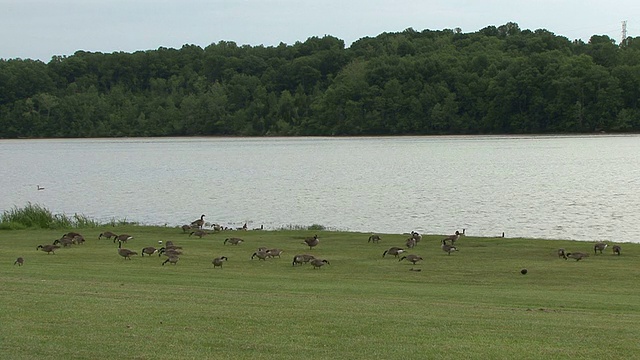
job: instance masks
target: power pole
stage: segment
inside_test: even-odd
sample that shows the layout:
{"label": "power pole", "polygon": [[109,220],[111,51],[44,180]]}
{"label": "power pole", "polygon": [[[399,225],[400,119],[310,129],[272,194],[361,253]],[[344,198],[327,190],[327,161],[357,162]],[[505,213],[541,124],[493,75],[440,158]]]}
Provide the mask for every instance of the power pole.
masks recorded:
{"label": "power pole", "polygon": [[622,21],[622,39],[620,45],[626,44],[627,34],[627,20],[623,20],[625,21]]}

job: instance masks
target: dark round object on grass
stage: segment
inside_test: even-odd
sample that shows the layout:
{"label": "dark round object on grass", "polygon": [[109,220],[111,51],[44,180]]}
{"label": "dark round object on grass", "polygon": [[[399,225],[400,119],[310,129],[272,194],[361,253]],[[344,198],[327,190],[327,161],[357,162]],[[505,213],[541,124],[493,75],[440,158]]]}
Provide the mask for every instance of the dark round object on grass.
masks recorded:
{"label": "dark round object on grass", "polygon": [[519,272],[523,275],[527,274],[528,270],[527,269],[523,269]]}

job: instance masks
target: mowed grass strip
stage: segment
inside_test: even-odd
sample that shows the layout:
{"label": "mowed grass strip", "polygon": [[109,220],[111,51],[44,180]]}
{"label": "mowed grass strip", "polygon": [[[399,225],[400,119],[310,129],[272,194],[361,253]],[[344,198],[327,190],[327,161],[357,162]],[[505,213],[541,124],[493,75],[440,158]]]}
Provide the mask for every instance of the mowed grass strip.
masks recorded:
{"label": "mowed grass strip", "polygon": [[[414,265],[389,255],[381,257],[388,247],[404,245],[407,234],[382,234],[381,243],[367,243],[369,234],[320,231],[241,231],[212,233],[200,239],[175,228],[124,226],[107,229],[89,228],[79,230],[88,242],[57,250],[55,255],[35,250],[38,244],[50,244],[63,233],[58,230],[20,230],[0,232],[2,286],[0,290],[0,352],[6,359],[99,359],[119,358],[142,359],[188,359],[221,358],[237,359],[336,358],[443,358],[502,359],[637,358],[640,351],[636,335],[640,333],[640,290],[637,285],[640,244],[622,244],[622,256],[612,256],[610,247],[601,255],[593,255],[593,243],[555,240],[462,237],[456,244],[460,250],[448,255],[440,249],[441,235],[425,235],[419,245],[406,253],[421,255],[425,259]],[[142,248],[171,240],[184,251],[176,265],[162,264],[165,256],[140,256]],[[123,246],[139,253],[131,261],[120,257],[113,241],[97,238],[105,229],[135,237]],[[291,266],[294,254],[310,253],[331,262],[316,270],[310,264]],[[281,259],[250,260],[259,246],[284,249]],[[589,257],[580,261],[558,259],[557,248],[590,253]],[[321,243],[310,251],[302,239],[318,234]],[[227,237],[242,237],[245,241],[239,245],[222,244]],[[222,268],[213,268],[212,258],[228,256]],[[24,266],[12,265],[18,255],[25,258]]]}

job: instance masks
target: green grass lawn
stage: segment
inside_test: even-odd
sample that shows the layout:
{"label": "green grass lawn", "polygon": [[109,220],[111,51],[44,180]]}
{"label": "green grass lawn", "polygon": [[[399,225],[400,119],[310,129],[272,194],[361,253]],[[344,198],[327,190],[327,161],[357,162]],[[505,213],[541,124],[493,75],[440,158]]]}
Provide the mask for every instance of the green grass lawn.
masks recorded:
{"label": "green grass lawn", "polygon": [[[321,231],[259,231],[214,233],[199,239],[174,228],[122,226],[113,228],[88,228],[79,230],[87,239],[87,243],[57,250],[55,255],[35,250],[38,244],[51,244],[64,230],[17,230],[0,232],[0,305],[0,357],[4,359],[206,359],[295,359],[304,358],[345,359],[625,359],[640,358],[640,256],[640,244],[622,244],[622,256],[612,256],[610,246],[603,255],[594,255],[591,242],[462,237],[457,243],[459,251],[449,256],[440,249],[440,236],[427,236],[410,252],[424,257],[424,261],[415,265],[381,253],[391,246],[402,246],[407,235],[383,234],[380,244],[367,243],[369,234]],[[135,238],[123,247],[137,251],[170,240],[184,248],[177,265],[161,265],[165,257],[134,256],[129,262],[118,255],[116,243],[97,237],[103,230],[132,234]],[[315,270],[310,264],[293,267],[292,256],[301,253],[310,253],[329,260],[331,264]],[[284,248],[282,259],[251,260],[251,255],[261,246]],[[590,257],[580,261],[558,259],[557,248],[590,253]],[[320,244],[312,250],[302,244],[302,239],[318,233]],[[222,268],[213,268],[212,258],[225,255],[230,259]],[[225,237],[238,236],[246,241],[238,245],[223,245]],[[19,255],[26,259],[23,267],[12,264]],[[528,269],[528,275],[519,274],[522,268]]]}

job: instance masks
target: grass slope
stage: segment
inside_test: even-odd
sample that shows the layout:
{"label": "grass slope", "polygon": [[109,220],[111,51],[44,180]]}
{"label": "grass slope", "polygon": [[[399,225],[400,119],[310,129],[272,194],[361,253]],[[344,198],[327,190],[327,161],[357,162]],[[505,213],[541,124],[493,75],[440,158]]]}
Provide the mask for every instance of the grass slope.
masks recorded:
{"label": "grass slope", "polygon": [[[594,255],[590,242],[464,237],[458,241],[460,251],[449,256],[438,247],[441,236],[426,236],[412,252],[426,259],[416,265],[381,254],[390,246],[403,246],[406,235],[383,235],[380,244],[367,243],[368,234],[319,231],[320,245],[311,251],[301,241],[316,232],[304,231],[255,231],[212,234],[199,239],[172,228],[125,226],[109,229],[135,236],[125,247],[139,252],[142,248],[171,240],[185,249],[177,265],[160,266],[165,257],[135,257],[129,262],[118,255],[113,241],[98,238],[101,228],[81,230],[88,242],[49,255],[35,248],[59,237],[65,231],[41,230],[2,231],[0,237],[2,286],[0,290],[0,352],[6,359],[112,359],[200,359],[207,358],[254,359],[324,358],[381,359],[488,359],[637,358],[640,353],[640,298],[638,256],[640,245],[622,244],[622,256],[612,256],[610,246],[603,255]],[[296,253],[310,253],[328,259],[331,263],[318,270],[309,265],[292,267],[291,260]],[[252,253],[260,246],[284,248],[282,259],[250,260]],[[558,259],[555,251],[559,247],[592,254],[583,261]],[[240,236],[246,241],[238,246],[222,245],[225,237]],[[212,268],[211,259],[224,255],[230,259],[222,268]],[[19,255],[25,258],[25,266],[11,265]],[[520,275],[522,267],[529,269],[528,275]]]}

